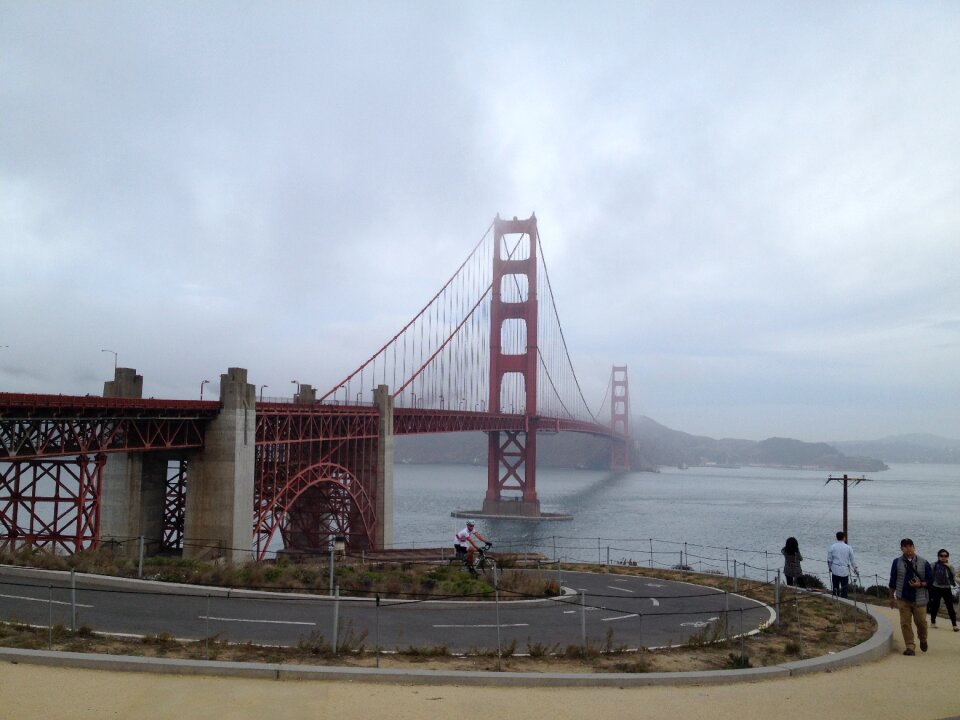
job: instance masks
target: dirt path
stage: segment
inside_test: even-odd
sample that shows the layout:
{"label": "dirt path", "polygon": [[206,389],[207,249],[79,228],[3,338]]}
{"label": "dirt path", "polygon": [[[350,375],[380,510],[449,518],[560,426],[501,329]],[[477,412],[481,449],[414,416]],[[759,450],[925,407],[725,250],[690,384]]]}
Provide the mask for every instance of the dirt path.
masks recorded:
{"label": "dirt path", "polygon": [[895,626],[898,650],[883,661],[832,673],[730,686],[617,688],[486,688],[334,682],[286,682],[224,678],[115,673],[6,664],[0,666],[0,717],[21,720],[88,720],[117,717],[144,720],[228,720],[254,718],[261,720],[295,720],[310,718],[415,720],[475,716],[560,720],[609,717],[618,719],[708,717],[712,720],[776,717],[781,720],[817,717],[850,720],[904,715],[912,720],[931,720],[960,715],[960,691],[957,680],[960,664],[960,633],[951,633],[948,625],[931,631],[930,652],[903,658],[895,612],[885,611]]}

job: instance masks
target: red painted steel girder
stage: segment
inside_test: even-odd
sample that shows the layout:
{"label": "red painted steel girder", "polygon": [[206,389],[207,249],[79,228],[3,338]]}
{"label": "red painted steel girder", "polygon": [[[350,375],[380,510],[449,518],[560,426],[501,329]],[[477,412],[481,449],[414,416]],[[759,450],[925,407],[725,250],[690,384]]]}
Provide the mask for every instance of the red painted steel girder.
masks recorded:
{"label": "red painted steel girder", "polygon": [[0,393],[0,418],[55,417],[152,417],[156,418],[181,417],[193,417],[212,418],[220,411],[219,401],[199,401],[128,398],[107,398],[95,396],[80,396]]}
{"label": "red painted steel girder", "polygon": [[203,446],[203,419],[197,418],[72,418],[5,418],[0,418],[0,461],[9,461],[103,453],[198,448]]}

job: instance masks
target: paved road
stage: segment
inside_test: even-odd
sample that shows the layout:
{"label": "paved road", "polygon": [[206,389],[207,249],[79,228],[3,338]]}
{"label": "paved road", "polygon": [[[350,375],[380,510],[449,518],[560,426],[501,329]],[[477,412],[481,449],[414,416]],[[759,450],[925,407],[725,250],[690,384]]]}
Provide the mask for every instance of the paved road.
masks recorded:
{"label": "paved road", "polygon": [[[374,600],[323,597],[164,585],[76,575],[76,622],[98,631],[140,636],[161,633],[193,639],[216,635],[223,639],[285,646],[320,637],[330,642],[337,613],[341,640],[347,632],[361,638],[367,648],[445,647],[454,653],[494,648],[516,642],[516,653],[526,652],[531,645],[550,649],[580,643],[584,633],[594,645],[606,644],[610,631],[613,645],[633,648],[683,644],[691,636],[725,616],[731,633],[747,632],[772,619],[772,609],[753,600],[696,585],[633,576],[566,572],[561,576],[565,594],[562,598],[515,601],[382,601],[378,607]],[[69,573],[29,572],[0,567],[0,617],[45,626],[51,621],[70,627],[72,607]]]}

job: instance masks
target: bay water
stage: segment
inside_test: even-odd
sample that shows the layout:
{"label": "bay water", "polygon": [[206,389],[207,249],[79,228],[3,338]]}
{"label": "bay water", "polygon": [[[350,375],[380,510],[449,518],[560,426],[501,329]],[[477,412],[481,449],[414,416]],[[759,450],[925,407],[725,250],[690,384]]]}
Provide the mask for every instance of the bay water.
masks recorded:
{"label": "bay water", "polygon": [[[842,483],[826,481],[830,474],[822,471],[752,467],[735,468],[695,467],[687,469],[664,468],[658,473],[616,473],[538,468],[537,488],[543,512],[572,514],[570,521],[477,520],[477,529],[495,542],[495,550],[539,552],[551,559],[599,563],[635,562],[644,566],[669,567],[682,562],[694,570],[733,573],[760,579],[772,578],[782,563],[780,552],[788,535],[798,538],[805,573],[817,575],[829,586],[825,555],[842,523]],[[848,531],[864,586],[887,583],[891,562],[899,553],[900,538],[913,538],[919,554],[934,563],[938,547],[947,547],[955,568],[960,559],[958,516],[960,509],[960,465],[905,464],[865,476],[869,479],[849,488]],[[464,520],[451,517],[451,511],[481,509],[486,486],[486,466],[396,464],[395,473],[394,547],[449,547]]]}

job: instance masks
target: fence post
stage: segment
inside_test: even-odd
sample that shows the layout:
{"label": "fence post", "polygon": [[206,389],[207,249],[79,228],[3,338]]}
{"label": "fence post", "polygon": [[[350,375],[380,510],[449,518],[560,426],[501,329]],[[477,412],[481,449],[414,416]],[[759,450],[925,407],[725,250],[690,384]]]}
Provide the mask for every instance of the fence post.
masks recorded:
{"label": "fence post", "polygon": [[[499,672],[501,669],[501,662],[502,655],[501,634],[500,613],[499,600],[499,591],[498,584],[495,580],[495,595],[496,617],[497,639],[497,668]],[[494,568],[494,574],[496,577],[496,568]]]}
{"label": "fence post", "polygon": [[380,609],[381,599],[379,593],[376,596],[376,601],[375,605],[376,609],[376,633],[375,637],[376,649],[376,666],[378,669],[380,665],[379,661],[380,657]]}
{"label": "fence post", "polygon": [[650,543],[650,556],[649,565],[652,570],[653,566],[653,546],[652,539],[651,537],[649,541]]}
{"label": "fence post", "polygon": [[601,541],[602,539],[598,537],[597,539],[598,543],[598,566],[603,564],[602,563],[602,550]]}
{"label": "fence post", "polygon": [[684,541],[684,544],[681,564],[682,568],[689,565],[689,557],[687,545],[687,541]]}
{"label": "fence post", "polygon": [[586,613],[585,600],[585,590],[580,590],[581,600],[581,631],[582,649],[585,657],[587,640],[586,631],[586,618],[585,611]]}
{"label": "fence post", "polygon": [[138,579],[143,577],[144,545],[144,538],[141,534],[138,539],[139,543],[138,554]]}
{"label": "fence post", "polygon": [[339,611],[339,585],[336,585],[334,592],[334,601],[333,624],[332,636],[333,640],[333,652],[335,656],[338,652],[338,633]]}
{"label": "fence post", "polygon": [[735,558],[733,569],[734,569],[733,578],[733,582],[734,592],[738,592],[738,580],[737,565],[737,561]]}
{"label": "fence post", "polygon": [[205,659],[209,660],[210,617],[210,595],[208,592],[206,595],[205,629]]}
{"label": "fence post", "polygon": [[780,585],[780,570],[778,569],[776,573],[776,582],[774,591],[775,593],[775,610],[776,608],[775,622],[778,627],[780,626],[780,619],[781,607],[780,594],[781,590]]}
{"label": "fence post", "polygon": [[557,551],[556,540],[556,535],[552,536],[553,544],[553,557],[554,561],[558,561]]}
{"label": "fence post", "polygon": [[608,544],[606,547],[606,565],[609,566],[610,564],[610,547]]}
{"label": "fence post", "polygon": [[52,585],[48,585],[48,645],[50,650],[52,650],[53,628],[53,610],[52,589]]}
{"label": "fence post", "polygon": [[726,574],[728,578],[730,576],[729,555],[729,548],[727,547],[725,548],[726,566]]}
{"label": "fence post", "polygon": [[76,597],[76,590],[75,569],[71,568],[70,574],[71,596],[71,632],[76,633],[77,616]]}
{"label": "fence post", "polygon": [[768,551],[764,550],[765,560],[765,582],[769,582],[769,566]]}

